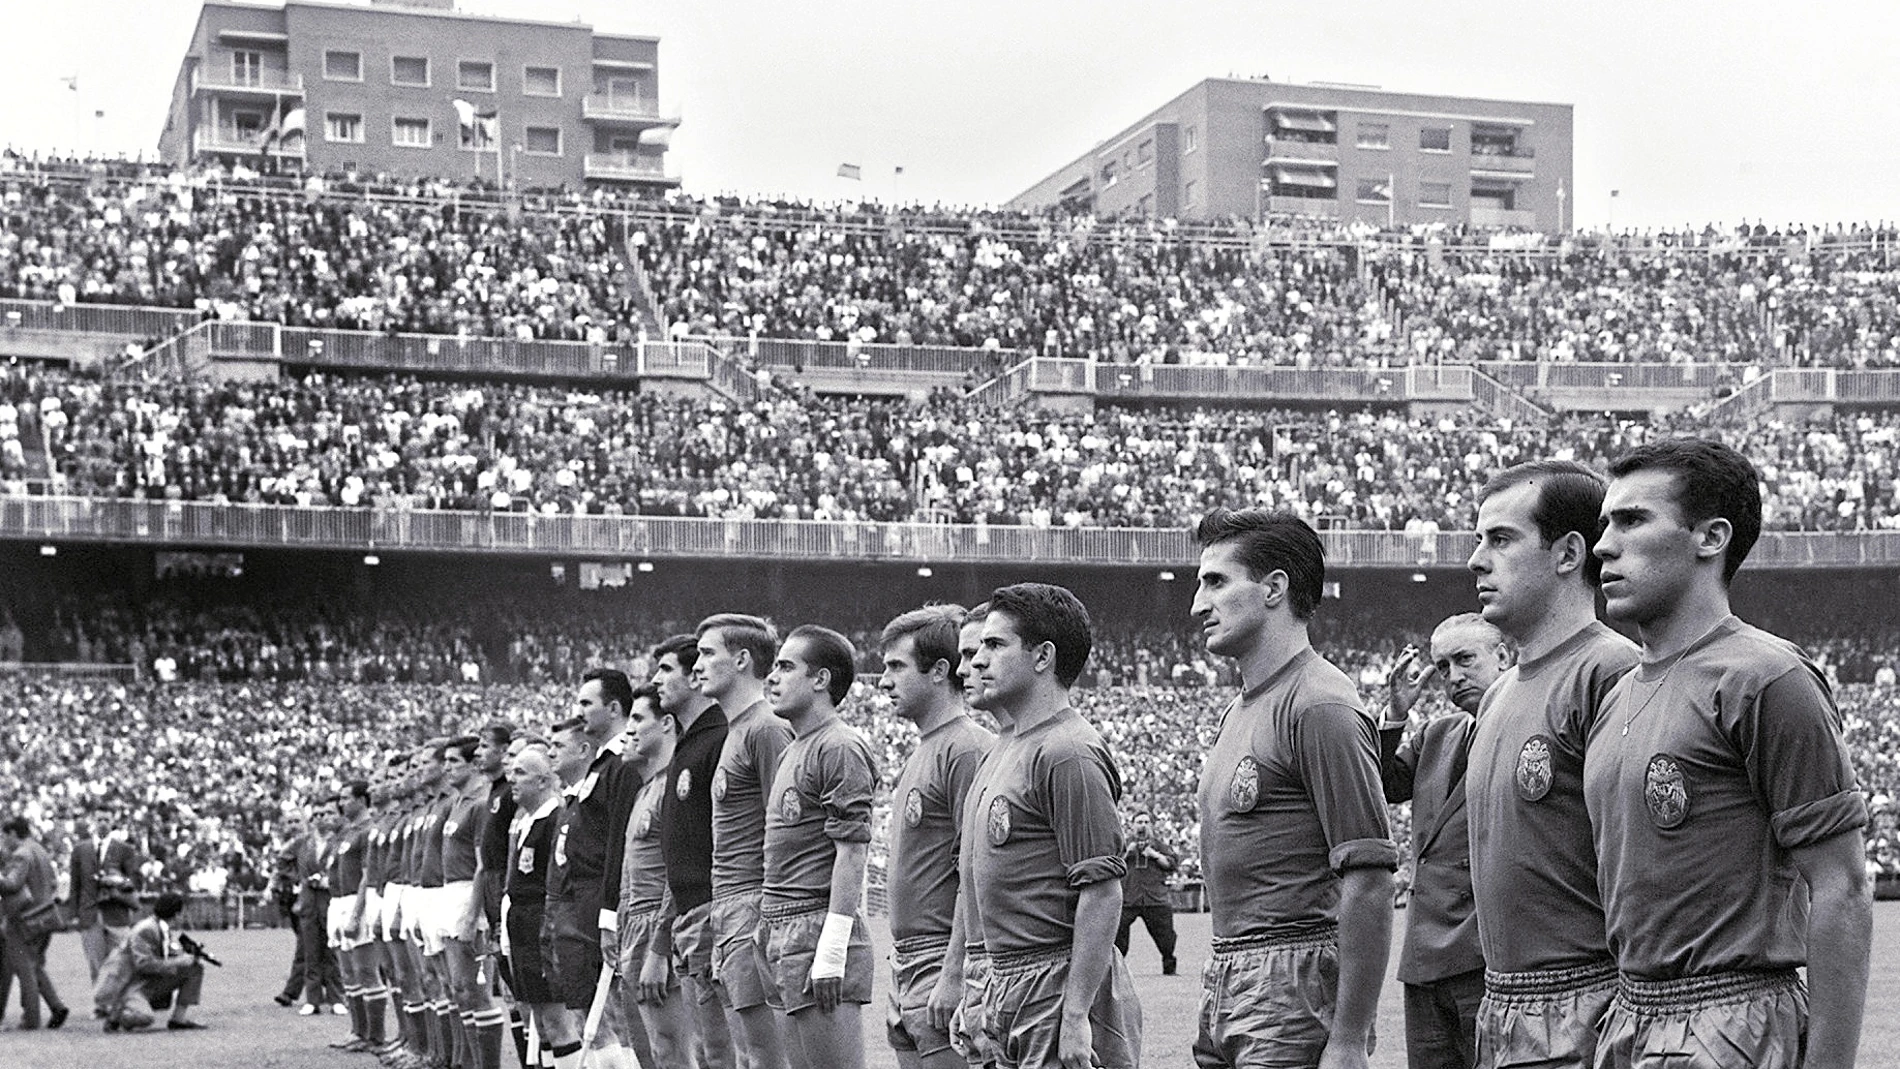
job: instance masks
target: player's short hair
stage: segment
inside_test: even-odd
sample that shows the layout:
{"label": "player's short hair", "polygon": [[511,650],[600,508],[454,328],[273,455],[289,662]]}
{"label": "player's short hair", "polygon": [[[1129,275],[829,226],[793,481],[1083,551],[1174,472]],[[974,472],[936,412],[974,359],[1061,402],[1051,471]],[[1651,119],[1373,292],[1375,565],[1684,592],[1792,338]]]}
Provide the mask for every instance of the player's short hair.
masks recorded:
{"label": "player's short hair", "polygon": [[586,721],[584,717],[577,715],[573,715],[557,721],[549,727],[549,733],[550,737],[566,732],[579,730],[584,732],[586,725]]}
{"label": "player's short hair", "polygon": [[989,599],[990,614],[1008,614],[1025,645],[1034,646],[1047,642],[1053,644],[1056,652],[1054,668],[1057,681],[1065,688],[1073,685],[1087,661],[1092,645],[1092,626],[1088,612],[1080,600],[1068,589],[1052,584],[1029,582],[997,588]]}
{"label": "player's short hair", "polygon": [[1649,442],[1612,459],[1608,469],[1613,479],[1644,470],[1660,470],[1674,475],[1675,498],[1685,526],[1692,527],[1706,520],[1719,517],[1728,520],[1733,531],[1726,552],[1722,577],[1725,584],[1731,581],[1758,540],[1763,522],[1759,473],[1749,460],[1734,449],[1711,439],[1681,437]]}
{"label": "player's short hair", "polygon": [[972,624],[980,624],[985,621],[992,610],[992,604],[986,600],[970,608],[963,613],[958,623],[959,630]]}
{"label": "player's short hair", "polygon": [[500,720],[493,720],[484,725],[479,732],[479,736],[494,744],[505,747],[511,742],[514,736],[514,727],[510,723]]}
{"label": "player's short hair", "polygon": [[626,673],[617,669],[597,666],[589,669],[582,676],[583,685],[589,682],[599,682],[603,699],[608,702],[618,703],[623,717],[629,714],[633,695],[633,686]]}
{"label": "player's short hair", "polygon": [[1496,625],[1486,620],[1479,612],[1466,612],[1453,615],[1442,620],[1434,629],[1432,633],[1433,638],[1442,633],[1467,627],[1477,628],[1486,634],[1488,644],[1508,643],[1508,639]]}
{"label": "player's short hair", "polygon": [[1584,544],[1583,577],[1592,588],[1600,583],[1601,562],[1593,553],[1601,527],[1601,511],[1607,480],[1595,470],[1575,461],[1544,459],[1514,465],[1492,476],[1479,491],[1477,499],[1480,504],[1493,495],[1533,481],[1538,489],[1531,516],[1543,544],[1546,548],[1573,531],[1582,537]]}
{"label": "player's short hair", "polygon": [[1152,811],[1145,807],[1137,807],[1130,812],[1130,819],[1134,820],[1146,817],[1152,820],[1153,816]]}
{"label": "player's short hair", "polygon": [[360,779],[353,779],[345,782],[339,797],[356,797],[368,803],[370,796],[370,786],[367,781]]}
{"label": "player's short hair", "polygon": [[551,740],[546,736],[540,734],[530,733],[518,737],[521,747],[520,752],[526,752],[530,750],[540,750],[545,754],[551,746]]}
{"label": "player's short hair", "polygon": [[744,650],[750,654],[754,675],[762,680],[767,674],[779,644],[779,637],[775,626],[763,617],[737,613],[721,613],[706,617],[695,629],[695,638],[702,638],[710,631],[717,631],[723,644],[731,651]]}
{"label": "player's short hair", "polygon": [[446,740],[440,752],[441,756],[446,757],[447,753],[452,750],[459,753],[463,761],[472,763],[479,743],[478,737],[473,735],[462,735]]}
{"label": "player's short hair", "polygon": [[418,752],[426,754],[439,762],[443,758],[445,750],[451,740],[450,736],[434,736],[425,741]]}
{"label": "player's short hair", "polygon": [[682,671],[690,673],[698,658],[696,638],[690,634],[676,634],[651,647],[650,656],[656,662],[670,653],[675,657]]}
{"label": "player's short hair", "polygon": [[842,633],[817,625],[806,624],[795,628],[785,637],[787,643],[797,640],[803,643],[804,660],[813,671],[823,670],[828,672],[827,692],[834,705],[841,704],[848,695],[855,678],[856,649]]}
{"label": "player's short hair", "polygon": [[967,611],[955,604],[932,604],[900,614],[886,625],[880,639],[880,647],[886,651],[906,637],[910,637],[919,669],[927,671],[939,661],[948,662],[953,678],[958,661],[957,638]]}
{"label": "player's short hair", "polygon": [[14,837],[22,839],[30,839],[33,834],[33,829],[31,824],[25,816],[15,815],[0,823],[0,830]]}
{"label": "player's short hair", "polygon": [[1253,508],[1233,510],[1218,506],[1200,520],[1193,537],[1203,549],[1230,541],[1237,543],[1239,560],[1248,570],[1250,579],[1258,583],[1273,571],[1281,571],[1288,577],[1288,602],[1295,619],[1308,620],[1314,615],[1324,592],[1325,570],[1323,546],[1315,530],[1295,514]]}
{"label": "player's short hair", "polygon": [[654,709],[656,715],[664,715],[660,707],[660,693],[658,688],[651,684],[642,684],[633,688],[627,714],[631,716],[632,706],[643,701],[650,701]]}

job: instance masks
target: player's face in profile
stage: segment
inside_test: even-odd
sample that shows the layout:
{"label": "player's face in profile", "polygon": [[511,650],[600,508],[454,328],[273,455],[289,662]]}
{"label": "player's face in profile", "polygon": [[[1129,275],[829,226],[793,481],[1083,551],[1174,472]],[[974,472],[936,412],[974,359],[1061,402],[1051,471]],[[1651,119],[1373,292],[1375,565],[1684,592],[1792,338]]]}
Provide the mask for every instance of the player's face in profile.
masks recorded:
{"label": "player's face in profile", "polygon": [[462,756],[462,751],[452,747],[445,751],[442,760],[443,778],[448,785],[458,790],[465,787],[475,767]]}
{"label": "player's face in profile", "polygon": [[696,693],[687,674],[682,668],[677,654],[668,653],[661,656],[657,661],[649,682],[659,690],[662,711],[677,715],[683,712]]}
{"label": "player's face in profile", "polygon": [[1197,589],[1192,608],[1193,615],[1200,622],[1204,639],[1210,652],[1224,656],[1239,656],[1259,642],[1266,626],[1268,585],[1252,577],[1238,555],[1239,547],[1235,540],[1207,546],[1201,552]]}
{"label": "player's face in profile", "polygon": [[1007,705],[1030,694],[1039,674],[1036,669],[1039,647],[1029,647],[1018,633],[1015,621],[1006,613],[992,612],[984,622],[977,652],[972,664],[983,687],[987,703]]}
{"label": "player's face in profile", "polygon": [[1500,628],[1522,627],[1536,620],[1550,602],[1557,582],[1556,566],[1558,550],[1544,543],[1533,516],[1540,489],[1535,483],[1523,483],[1491,495],[1480,506],[1478,516],[1478,540],[1466,564],[1473,573],[1482,617]]}
{"label": "player's face in profile", "polygon": [[693,671],[693,683],[701,695],[717,699],[728,692],[736,678],[738,667],[735,654],[726,644],[720,631],[716,629],[709,631],[698,639],[698,655]]}
{"label": "player's face in profile", "polygon": [[783,643],[775,657],[766,681],[766,700],[780,717],[793,718],[808,712],[815,701],[817,681],[815,674],[806,661],[805,642],[801,639],[792,639]]}
{"label": "player's face in profile", "polygon": [[418,783],[431,788],[439,785],[442,781],[443,769],[443,762],[441,754],[431,751],[425,751],[420,758],[418,768]]}
{"label": "player's face in profile", "polygon": [[587,744],[585,735],[579,728],[556,733],[551,746],[550,755],[554,772],[565,782],[579,779],[591,759],[591,747]]}
{"label": "player's face in profile", "polygon": [[904,635],[884,651],[878,688],[892,700],[894,711],[902,718],[915,720],[928,711],[933,684],[930,674],[917,664],[914,636]]}
{"label": "player's face in profile", "polygon": [[1475,715],[1484,694],[1502,672],[1503,665],[1497,644],[1484,629],[1474,626],[1465,626],[1434,633],[1431,654],[1438,675],[1445,688],[1448,699],[1461,710]]}
{"label": "player's face in profile", "polygon": [[1594,551],[1602,562],[1602,588],[1609,618],[1639,626],[1662,617],[1680,601],[1694,576],[1697,563],[1698,531],[1684,524],[1678,500],[1676,474],[1647,468],[1614,479],[1608,486],[1602,510],[1604,525]]}
{"label": "player's face in profile", "polygon": [[501,771],[505,758],[505,746],[497,743],[494,737],[486,732],[479,734],[475,760],[477,768],[483,775],[492,777]]}
{"label": "player's face in profile", "polygon": [[665,720],[652,699],[636,699],[629,721],[629,729],[632,735],[632,753],[643,761],[649,761],[659,752],[665,731]]}
{"label": "player's face in profile", "polygon": [[983,621],[973,621],[962,625],[959,631],[958,643],[959,659],[958,671],[966,704],[975,709],[987,709],[987,692],[980,680],[974,667],[974,660],[980,649]]}
{"label": "player's face in profile", "polygon": [[605,698],[601,680],[590,680],[582,685],[576,697],[576,713],[585,719],[587,732],[597,736],[608,730],[613,724],[617,707]]}

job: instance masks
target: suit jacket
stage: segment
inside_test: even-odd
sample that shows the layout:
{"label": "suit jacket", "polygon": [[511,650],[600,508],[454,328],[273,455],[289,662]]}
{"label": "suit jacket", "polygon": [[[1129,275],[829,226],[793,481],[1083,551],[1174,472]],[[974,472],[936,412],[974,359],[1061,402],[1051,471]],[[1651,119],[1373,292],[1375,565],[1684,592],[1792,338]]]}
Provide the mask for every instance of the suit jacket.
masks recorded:
{"label": "suit jacket", "polygon": [[145,980],[174,975],[188,970],[195,965],[195,959],[173,947],[174,953],[165,955],[164,929],[157,917],[149,916],[139,922],[108,956],[94,985],[95,1006],[114,1007],[120,1004]]}
{"label": "suit jacket", "polygon": [[71,893],[76,923],[82,930],[99,924],[99,911],[98,907],[99,887],[100,853],[97,841],[89,835],[74,842],[69,863]]}
{"label": "suit jacket", "polygon": [[131,925],[138,914],[136,891],[139,875],[137,854],[131,844],[121,839],[108,839],[103,845],[96,876],[99,882],[97,903],[100,919],[106,926],[119,928]]}
{"label": "suit jacket", "polygon": [[1401,983],[1424,984],[1483,968],[1471,881],[1469,835],[1466,811],[1465,778],[1475,721],[1471,715],[1456,710],[1430,721],[1409,745],[1402,745],[1404,726],[1380,727],[1381,775],[1388,803],[1412,801],[1411,847],[1414,855],[1412,889],[1397,974]]}

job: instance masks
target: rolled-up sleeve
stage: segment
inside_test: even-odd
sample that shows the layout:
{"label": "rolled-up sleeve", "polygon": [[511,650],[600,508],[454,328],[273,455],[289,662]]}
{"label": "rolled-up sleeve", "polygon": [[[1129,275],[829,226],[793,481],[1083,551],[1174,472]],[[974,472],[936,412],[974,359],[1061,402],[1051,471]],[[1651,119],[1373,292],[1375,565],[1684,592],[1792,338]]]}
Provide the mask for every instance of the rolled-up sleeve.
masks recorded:
{"label": "rolled-up sleeve", "polygon": [[816,792],[826,816],[824,828],[826,836],[834,841],[867,843],[871,840],[872,798],[876,783],[876,772],[869,748],[860,735],[846,739],[840,739],[825,747],[818,765],[822,779]]}
{"label": "rolled-up sleeve", "polygon": [[1314,705],[1302,714],[1295,733],[1300,769],[1328,847],[1329,862],[1335,871],[1364,867],[1397,869],[1397,848],[1391,838],[1380,774],[1378,745],[1370,719],[1350,705]]}
{"label": "rolled-up sleeve", "polygon": [[1091,751],[1051,764],[1044,777],[1043,788],[1047,793],[1048,809],[1059,855],[1069,887],[1076,888],[1121,878],[1126,872],[1116,803],[1119,795],[1119,779],[1106,755]]}
{"label": "rolled-up sleeve", "polygon": [[1804,668],[1783,673],[1765,687],[1744,720],[1746,760],[1752,782],[1767,804],[1776,841],[1786,850],[1807,846],[1868,825],[1868,811],[1839,728],[1839,716],[1823,684]]}

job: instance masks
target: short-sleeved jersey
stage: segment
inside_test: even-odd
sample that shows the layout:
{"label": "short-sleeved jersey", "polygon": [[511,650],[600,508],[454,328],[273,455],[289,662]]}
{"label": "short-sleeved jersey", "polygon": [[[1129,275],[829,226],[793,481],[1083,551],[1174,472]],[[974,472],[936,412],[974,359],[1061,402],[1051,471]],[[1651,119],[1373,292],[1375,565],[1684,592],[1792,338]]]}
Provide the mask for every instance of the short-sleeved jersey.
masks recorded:
{"label": "short-sleeved jersey", "polygon": [[977,770],[997,738],[967,715],[957,715],[921,737],[895,782],[891,798],[888,877],[890,927],[893,939],[949,935],[959,889],[959,845],[968,794]]}
{"label": "short-sleeved jersey", "polygon": [[424,816],[425,804],[420,800],[412,798],[404,803],[395,815],[393,830],[394,872],[393,880],[409,886],[416,886],[420,864],[419,860],[420,838],[418,831]]}
{"label": "short-sleeved jersey", "polygon": [[661,803],[667,785],[664,774],[655,774],[642,784],[635,798],[626,829],[619,893],[619,906],[636,914],[660,907],[667,888],[667,874],[661,847]]}
{"label": "short-sleeved jersey", "polygon": [[416,852],[417,885],[427,887],[439,887],[444,884],[443,871],[444,842],[442,833],[445,821],[454,804],[454,794],[444,794],[434,798],[420,811],[417,832],[418,844]]}
{"label": "short-sleeved jersey", "polygon": [[966,948],[985,948],[987,943],[974,876],[974,858],[977,842],[985,833],[985,815],[975,803],[983,794],[997,753],[1013,735],[1013,725],[1002,725],[1002,729],[991,746],[978,761],[965,797],[959,828],[957,862],[958,870],[957,907],[964,916],[964,940]]}
{"label": "short-sleeved jersey", "polygon": [[334,844],[328,876],[333,895],[355,894],[362,881],[369,842],[370,823],[367,818],[360,818],[338,831]]}
{"label": "short-sleeved jersey", "polygon": [[505,882],[505,895],[517,906],[529,903],[538,903],[545,898],[554,861],[554,845],[562,812],[561,800],[555,796],[530,813],[519,809],[511,820],[509,861]]}
{"label": "short-sleeved jersey", "polygon": [[712,899],[712,785],[727,732],[727,718],[716,704],[703,709],[676,741],[673,759],[665,772],[666,784],[660,815],[661,839],[672,911],[682,915]]}
{"label": "short-sleeved jersey", "polygon": [[1591,737],[1585,767],[1585,795],[1594,831],[1609,943],[1621,972],[1646,979],[1666,980],[1718,971],[1795,967],[1806,963],[1809,893],[1789,852],[1865,827],[1868,814],[1841,731],[1840,717],[1824,677],[1797,647],[1731,616],[1676,657],[1641,664],[1614,687]]}
{"label": "short-sleeved jersey", "polygon": [[476,871],[481,820],[485,811],[486,791],[472,784],[470,790],[450,798],[444,813],[442,828],[443,850],[443,879],[445,883],[472,880]]}
{"label": "short-sleeved jersey", "polygon": [[990,954],[1067,949],[1073,944],[1075,910],[1081,888],[1107,880],[1119,881],[1125,872],[1117,806],[1122,790],[1118,767],[1097,730],[1070,707],[1011,736],[992,749],[974,795],[972,868],[985,942]]}
{"label": "short-sleeved jersey", "polygon": [[1203,866],[1215,937],[1230,938],[1287,933],[1336,922],[1341,872],[1358,867],[1397,869],[1397,850],[1391,839],[1380,777],[1375,730],[1347,677],[1309,648],[1302,651],[1255,688],[1255,697],[1236,700],[1222,717],[1218,735],[1204,762],[1199,789]]}
{"label": "short-sleeved jersey", "polygon": [[711,786],[713,842],[712,892],[716,898],[761,887],[763,883],[767,794],[783,751],[792,739],[790,729],[760,700],[728,719],[727,734]]}
{"label": "short-sleeved jersey", "polygon": [[1593,838],[1583,795],[1585,753],[1590,733],[1613,686],[1638,660],[1638,647],[1600,622],[1594,621],[1541,656],[1510,668],[1489,688],[1481,705],[1466,775],[1467,818],[1470,835],[1471,873],[1481,947],[1488,967],[1501,972],[1556,970],[1601,962],[1608,957]]}
{"label": "short-sleeved jersey", "polygon": [[782,753],[769,791],[764,844],[763,894],[766,899],[783,902],[829,899],[837,842],[869,843],[871,830],[872,798],[878,778],[869,745],[862,732],[834,716],[804,735],[795,737]]}

